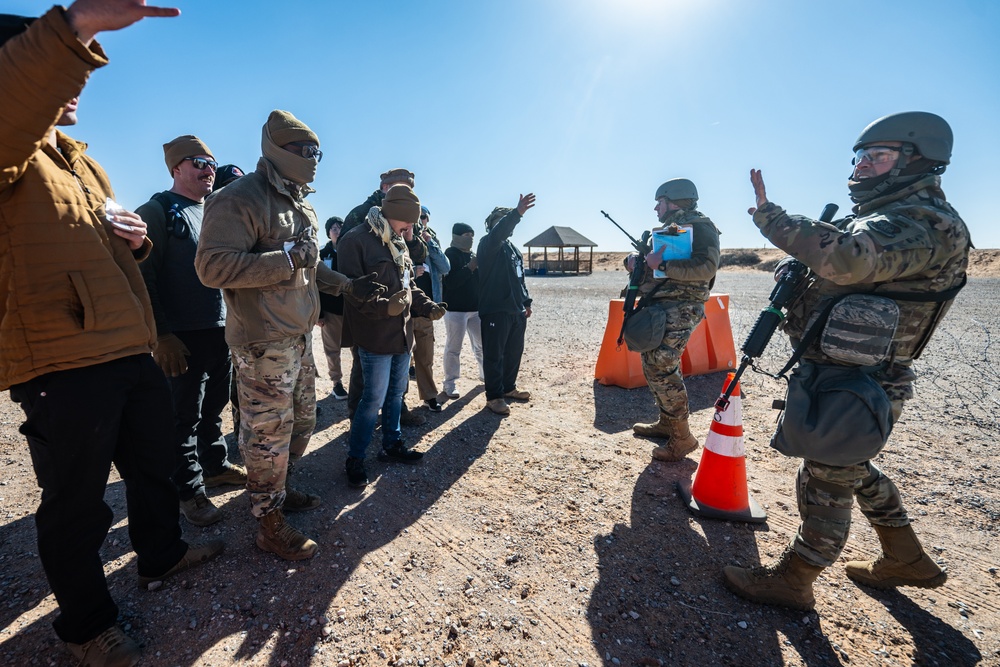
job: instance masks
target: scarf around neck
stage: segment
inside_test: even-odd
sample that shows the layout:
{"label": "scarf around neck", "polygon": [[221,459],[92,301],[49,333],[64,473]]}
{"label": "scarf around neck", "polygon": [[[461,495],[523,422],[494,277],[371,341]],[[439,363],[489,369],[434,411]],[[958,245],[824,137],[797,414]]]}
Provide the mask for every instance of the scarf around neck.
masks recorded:
{"label": "scarf around neck", "polygon": [[405,273],[408,267],[409,256],[406,244],[402,237],[394,233],[386,218],[383,216],[379,207],[373,206],[369,210],[366,216],[366,222],[375,234],[389,250],[393,260],[399,269],[401,275]]}

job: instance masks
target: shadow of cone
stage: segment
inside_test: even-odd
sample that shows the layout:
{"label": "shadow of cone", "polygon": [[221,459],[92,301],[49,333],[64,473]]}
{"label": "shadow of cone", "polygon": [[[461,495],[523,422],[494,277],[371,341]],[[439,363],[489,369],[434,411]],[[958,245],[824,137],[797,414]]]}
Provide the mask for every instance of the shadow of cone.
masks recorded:
{"label": "shadow of cone", "polygon": [[[740,387],[737,382],[728,405],[725,409],[716,409],[710,431],[706,438],[702,457],[692,482],[678,482],[678,491],[691,512],[697,516],[732,521],[759,523],[766,521],[766,513],[749,494],[747,487]],[[734,378],[734,373],[729,373],[723,388],[723,395]]]}

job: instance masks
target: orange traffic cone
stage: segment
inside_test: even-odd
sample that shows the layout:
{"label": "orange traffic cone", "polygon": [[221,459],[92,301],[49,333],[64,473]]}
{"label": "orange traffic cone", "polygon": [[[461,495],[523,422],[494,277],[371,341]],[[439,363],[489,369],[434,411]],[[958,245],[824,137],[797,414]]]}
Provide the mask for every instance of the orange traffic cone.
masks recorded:
{"label": "orange traffic cone", "polygon": [[[733,521],[760,523],[766,521],[766,513],[749,494],[747,487],[740,392],[738,382],[725,409],[717,407],[709,433],[705,440],[704,451],[692,484],[688,482],[677,482],[678,490],[690,510],[697,516]],[[723,388],[723,395],[734,380],[734,373],[729,373]]]}

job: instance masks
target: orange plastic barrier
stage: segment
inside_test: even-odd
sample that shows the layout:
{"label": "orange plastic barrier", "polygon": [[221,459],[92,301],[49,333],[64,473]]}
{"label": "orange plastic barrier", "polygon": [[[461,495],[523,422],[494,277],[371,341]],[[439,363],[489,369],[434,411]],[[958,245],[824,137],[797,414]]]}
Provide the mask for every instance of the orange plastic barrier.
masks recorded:
{"label": "orange plastic barrier", "polygon": [[[705,306],[705,318],[694,331],[682,356],[681,363],[682,374],[687,377],[734,369],[737,359],[728,312],[729,294],[712,294]],[[626,345],[617,346],[617,338],[622,326],[624,299],[611,299],[609,306],[609,316],[595,370],[595,377],[602,385],[614,385],[630,389],[645,386],[646,381],[642,371],[640,354],[628,350]]]}
{"label": "orange plastic barrier", "polygon": [[[677,485],[679,493],[691,512],[698,516],[725,520],[758,523],[766,521],[767,514],[749,494],[747,485],[740,388],[738,382],[725,410],[716,409],[700,462],[692,483],[679,481]],[[723,387],[722,395],[733,381],[735,374],[730,372]]]}

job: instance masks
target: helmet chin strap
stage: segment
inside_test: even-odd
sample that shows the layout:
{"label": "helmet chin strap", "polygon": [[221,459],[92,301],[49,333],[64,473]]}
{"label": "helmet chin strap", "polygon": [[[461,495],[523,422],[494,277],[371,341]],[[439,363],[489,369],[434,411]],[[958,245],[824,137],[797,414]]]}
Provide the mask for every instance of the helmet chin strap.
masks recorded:
{"label": "helmet chin strap", "polygon": [[898,178],[902,171],[907,165],[914,152],[914,145],[910,143],[903,143],[900,149],[898,158],[893,168],[885,174],[882,181],[860,195],[856,202],[865,201],[869,201],[878,197],[893,188]]}

